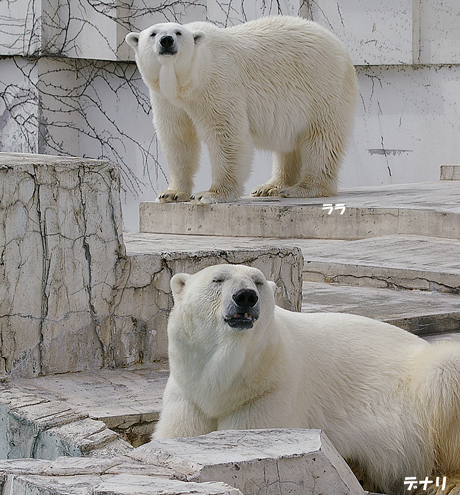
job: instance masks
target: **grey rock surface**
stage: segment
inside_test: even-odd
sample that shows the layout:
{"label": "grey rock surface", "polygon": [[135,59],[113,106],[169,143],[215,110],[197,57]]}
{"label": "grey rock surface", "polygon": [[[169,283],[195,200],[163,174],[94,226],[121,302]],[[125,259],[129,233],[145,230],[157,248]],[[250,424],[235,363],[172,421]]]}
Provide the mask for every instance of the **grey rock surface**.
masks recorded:
{"label": "grey rock surface", "polygon": [[363,490],[348,466],[321,430],[282,429],[274,430],[219,431],[193,438],[155,440],[133,451],[127,455],[143,462],[158,464],[175,470],[184,475],[186,480],[199,482],[220,480],[238,488],[246,495],[323,494],[364,494]]}
{"label": "grey rock surface", "polygon": [[77,458],[61,457],[53,461],[30,459],[0,461],[0,487],[4,493],[16,495],[46,495],[52,494],[111,495],[201,494],[210,495],[256,495],[364,495],[363,490],[349,468],[320,430],[296,430],[259,430],[215,432],[201,437],[155,441],[134,450],[129,455],[95,458]]}

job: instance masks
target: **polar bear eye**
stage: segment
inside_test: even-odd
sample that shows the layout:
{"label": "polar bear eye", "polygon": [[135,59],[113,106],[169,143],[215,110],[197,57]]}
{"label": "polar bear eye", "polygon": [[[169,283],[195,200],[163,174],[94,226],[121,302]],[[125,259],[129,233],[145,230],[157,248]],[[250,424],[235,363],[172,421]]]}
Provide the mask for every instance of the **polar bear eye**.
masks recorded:
{"label": "polar bear eye", "polygon": [[151,37],[155,37],[157,33],[156,32],[152,32],[151,35]]}
{"label": "polar bear eye", "polygon": [[216,284],[220,284],[224,283],[225,279],[225,277],[223,276],[218,276],[213,278],[213,283]]}
{"label": "polar bear eye", "polygon": [[179,31],[177,31],[175,32],[176,36],[182,36],[182,33]]}

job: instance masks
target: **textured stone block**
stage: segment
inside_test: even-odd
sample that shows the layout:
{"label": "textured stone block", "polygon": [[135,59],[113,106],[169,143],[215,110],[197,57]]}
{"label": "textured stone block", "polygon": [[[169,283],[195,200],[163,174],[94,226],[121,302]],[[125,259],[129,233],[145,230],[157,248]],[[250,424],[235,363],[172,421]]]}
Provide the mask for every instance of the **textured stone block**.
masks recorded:
{"label": "textured stone block", "polygon": [[[152,466],[139,466],[139,473],[130,472],[130,465],[125,465],[126,459],[118,457],[110,460],[104,459],[86,459],[62,458],[52,463],[38,460],[21,460],[13,462],[9,461],[0,462],[0,488],[2,492],[11,495],[47,495],[51,494],[68,495],[170,495],[188,494],[199,495],[242,495],[239,490],[220,482],[204,483],[185,482],[166,478],[169,473],[157,467],[152,470]],[[117,474],[109,473],[110,469],[117,465],[124,472]]]}
{"label": "textured stone block", "polygon": [[156,441],[134,450],[130,455],[99,456],[94,458],[59,458],[53,461],[25,459],[16,461],[0,461],[0,477],[3,476],[3,492],[15,495],[47,495],[51,493],[67,494],[134,495],[200,494],[207,495],[288,495],[365,495],[363,490],[349,468],[320,430],[276,430],[221,431],[199,437]]}
{"label": "textured stone block", "polygon": [[[418,235],[422,232],[429,232],[432,237],[460,238],[459,222],[460,218],[460,192],[457,184],[444,181],[440,182],[349,189],[342,191],[334,198],[285,199],[281,198],[243,198],[237,202],[224,204],[198,205],[187,203],[168,204],[145,202],[140,203],[140,231],[147,233],[256,237],[290,239],[362,239],[397,234]],[[344,212],[334,210],[334,205],[344,204]],[[325,204],[332,204],[331,211]]]}
{"label": "textured stone block", "polygon": [[184,494],[203,495],[243,495],[239,490],[223,483],[216,482],[210,483],[192,483],[158,478],[153,481],[150,477],[125,474],[121,474],[109,478],[94,488],[93,495],[180,495]]}
{"label": "textured stone block", "polygon": [[60,456],[70,456],[77,457],[90,454],[96,451],[101,452],[105,449],[116,451],[122,453],[131,449],[130,445],[124,441],[113,431],[107,428],[105,423],[88,418],[86,414],[75,410],[63,401],[56,401],[45,399],[23,391],[19,388],[3,384],[0,388],[0,459],[34,458],[47,459],[55,459]]}
{"label": "textured stone block", "polygon": [[116,167],[105,162],[31,155],[2,155],[0,159],[0,195],[2,199],[0,210],[0,253],[4,261],[0,268],[2,279],[0,290],[3,296],[0,308],[0,320],[3,345],[2,352],[4,371],[27,375],[93,368],[104,365],[105,352],[110,343],[105,335],[109,334],[112,292],[116,285],[118,264],[125,261],[121,229],[121,206],[119,200],[119,176]]}
{"label": "textured stone block", "polygon": [[460,180],[460,165],[442,165],[441,168],[440,176],[440,180]]}
{"label": "textured stone block", "polygon": [[326,493],[330,495],[347,494],[363,495],[364,491],[350,469],[321,430],[282,429],[280,430],[260,430],[220,431],[197,437],[155,440],[131,452],[129,456],[147,463],[156,464],[173,469],[182,474],[189,481],[199,482],[210,481],[222,481],[240,489],[246,495],[317,495]]}

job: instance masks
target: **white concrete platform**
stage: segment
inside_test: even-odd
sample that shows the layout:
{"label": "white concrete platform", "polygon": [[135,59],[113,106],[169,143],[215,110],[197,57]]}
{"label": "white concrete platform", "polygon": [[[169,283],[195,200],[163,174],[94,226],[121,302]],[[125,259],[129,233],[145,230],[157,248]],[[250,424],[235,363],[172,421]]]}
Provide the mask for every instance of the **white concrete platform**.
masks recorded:
{"label": "white concrete platform", "polygon": [[163,392],[169,373],[168,363],[164,362],[130,369],[100,370],[93,372],[52,375],[30,379],[17,379],[14,383],[23,390],[50,400],[64,401],[74,411],[95,420],[103,421],[107,427],[115,431],[136,447],[149,440],[160,412]]}
{"label": "white concrete platform", "polygon": [[460,181],[460,165],[444,165],[442,166],[441,167],[440,176],[440,180],[453,180]]}
{"label": "white concrete platform", "polygon": [[399,236],[389,236],[352,241],[317,241],[317,245],[312,243],[298,244],[304,256],[303,280],[322,282],[334,282],[347,285],[426,290],[460,294],[460,241],[453,239],[442,239],[433,237],[413,236]]}
{"label": "white concrete platform", "polygon": [[457,181],[444,181],[386,186],[363,187],[339,191],[338,196],[326,198],[288,199],[278,198],[244,198],[234,203],[207,205],[195,205],[191,203],[167,204],[144,202],[140,204],[140,231],[146,233],[162,233],[285,238],[346,239],[358,239],[399,234],[404,235],[423,235],[460,239],[460,188]]}
{"label": "white concrete platform", "polygon": [[199,482],[222,481],[239,489],[245,495],[318,495],[323,494],[364,495],[364,491],[349,467],[335,449],[325,434],[319,430],[289,429],[269,429],[259,430],[217,431],[199,437],[155,440],[129,453],[128,456],[145,463],[151,463],[175,470],[185,475],[186,481]]}
{"label": "white concrete platform", "polygon": [[211,250],[265,248],[272,246],[289,248],[298,247],[304,256],[303,277],[303,311],[331,311],[355,313],[389,322],[415,333],[424,335],[433,333],[460,331],[460,241],[453,239],[419,236],[387,236],[357,240],[292,239],[210,236],[139,233],[125,233],[124,238],[127,252],[134,254],[147,253],[153,249],[182,251],[191,254],[206,249]]}

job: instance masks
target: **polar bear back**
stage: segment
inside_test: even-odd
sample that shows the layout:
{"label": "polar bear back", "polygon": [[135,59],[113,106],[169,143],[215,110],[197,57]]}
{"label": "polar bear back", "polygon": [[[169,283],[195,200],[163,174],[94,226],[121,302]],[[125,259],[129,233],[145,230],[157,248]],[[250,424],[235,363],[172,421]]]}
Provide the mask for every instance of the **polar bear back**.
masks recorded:
{"label": "polar bear back", "polygon": [[[208,23],[196,22],[185,25],[191,30],[200,30],[206,32],[207,40],[202,47],[202,63],[206,65],[205,70],[199,71],[202,77],[200,81],[205,95],[208,90],[211,99],[224,95],[233,95],[229,103],[234,111],[242,103],[248,117],[251,134],[256,147],[270,150],[289,151],[311,122],[330,119],[352,120],[357,93],[357,85],[355,71],[346,49],[340,40],[316,23],[299,18],[286,16],[272,16],[225,29],[218,28]],[[213,88],[217,80],[220,87],[218,92]],[[344,111],[338,115],[337,108]]]}
{"label": "polar bear back", "polygon": [[[411,365],[411,356],[416,356],[419,351],[429,345],[417,336],[386,323],[357,315],[338,313],[294,313],[275,306],[275,325],[283,335],[283,340],[288,343],[287,353],[292,356],[299,356],[298,362],[294,359],[292,366],[300,370],[304,366],[303,376],[315,376],[309,371],[313,368],[323,370],[323,376],[317,380],[326,379],[331,384],[336,383],[338,387],[343,380],[361,375],[367,379],[358,382],[367,384],[367,389],[362,391],[368,398],[374,394],[382,392],[382,387],[388,386],[393,387],[403,370],[408,371]],[[309,384],[316,386],[310,379]],[[360,393],[358,390],[350,393]],[[321,383],[316,384],[322,387]]]}
{"label": "polar bear back", "polygon": [[[295,313],[276,307],[275,312],[276,325],[283,333],[283,342],[289,342],[287,350],[290,359],[288,376],[297,378],[287,385],[297,398],[298,415],[301,423],[326,429],[333,443],[342,446],[350,446],[341,449],[342,456],[351,457],[361,449],[360,455],[364,456],[377,445],[381,449],[382,435],[386,438],[387,448],[396,452],[401,438],[405,435],[406,448],[411,451],[418,450],[417,412],[407,410],[406,397],[397,390],[407,389],[413,365],[422,349],[430,345],[416,336],[386,323],[355,315],[328,313]],[[375,451],[374,457],[379,458],[382,454]],[[350,421],[359,416],[360,422]],[[386,419],[383,423],[380,419],[380,415]]]}

